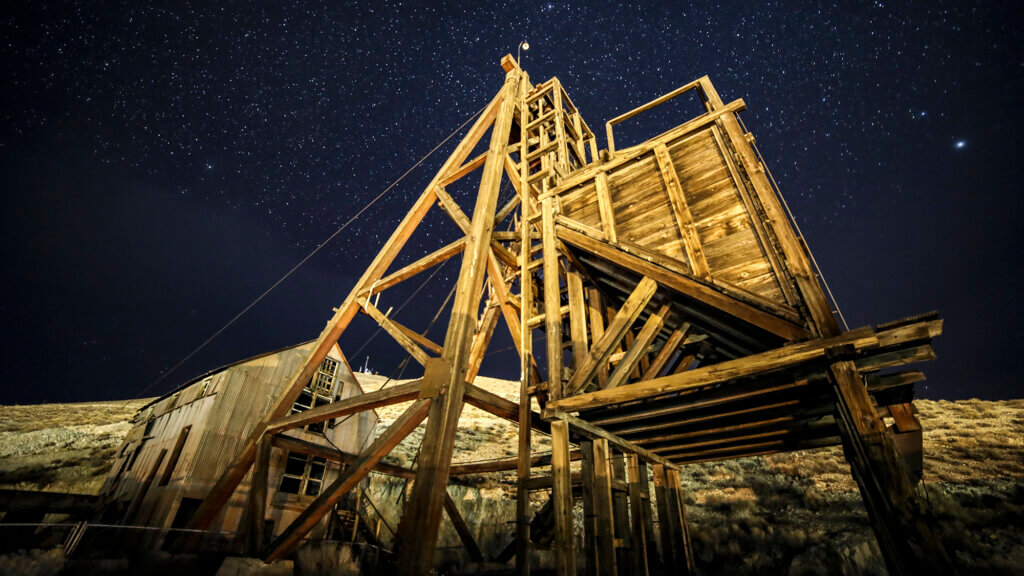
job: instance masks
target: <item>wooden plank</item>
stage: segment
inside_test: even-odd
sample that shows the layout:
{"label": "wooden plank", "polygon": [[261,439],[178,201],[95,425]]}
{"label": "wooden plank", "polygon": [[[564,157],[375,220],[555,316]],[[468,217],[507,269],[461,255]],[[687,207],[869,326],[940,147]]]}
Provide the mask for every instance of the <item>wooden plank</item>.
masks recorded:
{"label": "wooden plank", "polygon": [[[588,316],[589,316],[592,341],[596,342],[601,339],[604,332],[604,310],[603,297],[597,288],[592,286],[587,288],[588,292]],[[602,364],[598,369],[597,376],[598,386],[603,387],[607,381],[609,371],[607,365]]]}
{"label": "wooden plank", "polygon": [[426,365],[427,361],[430,357],[407,333],[396,326],[396,323],[389,319],[367,300],[361,304],[364,311],[421,365]]}
{"label": "wooden plank", "polygon": [[378,293],[422,272],[461,253],[465,245],[466,238],[462,237],[440,249],[431,253],[375,282],[360,293],[360,298],[367,298],[373,294]]}
{"label": "wooden plank", "polygon": [[580,366],[586,358],[589,347],[586,323],[586,314],[582,278],[578,272],[570,270],[566,274],[569,305],[570,333],[572,341],[573,363],[574,368]]}
{"label": "wooden plank", "polygon": [[661,564],[666,568],[666,572],[673,573],[679,565],[677,561],[677,547],[673,539],[673,523],[674,519],[670,505],[670,496],[668,490],[666,470],[664,466],[656,464],[652,466],[654,486],[658,513],[659,539],[661,551]]}
{"label": "wooden plank", "polygon": [[266,557],[268,563],[281,559],[287,555],[337,502],[341,497],[357,485],[375,465],[421,423],[426,416],[431,403],[430,399],[418,399],[397,419],[365,450],[361,453],[359,459],[343,471],[335,481],[321,491],[320,495],[274,540]]}
{"label": "wooden plank", "polygon": [[678,548],[676,568],[684,575],[691,575],[695,573],[695,566],[694,557],[685,510],[685,501],[682,489],[680,474],[678,469],[665,470],[670,506],[670,512],[674,518],[672,523],[674,540],[677,544]]}
{"label": "wooden plank", "polygon": [[560,275],[556,240],[554,230],[554,199],[548,199],[542,202],[543,282],[543,297],[545,313],[545,325],[549,394],[553,399],[561,398],[563,394],[562,371],[563,364],[561,307],[559,279]]}
{"label": "wooden plank", "polygon": [[646,260],[627,253],[602,241],[562,226],[556,224],[556,234],[560,240],[624,268],[652,278],[660,284],[747,322],[758,327],[790,340],[806,337],[808,333],[805,328],[726,295],[710,287],[664,268]]}
{"label": "wooden plank", "polygon": [[268,424],[266,428],[268,433],[278,433],[310,424],[337,418],[375,408],[408,401],[414,399],[419,395],[421,384],[420,379],[407,383],[393,386],[343,399],[336,402],[293,414]]}
{"label": "wooden plank", "polygon": [[590,576],[596,576],[598,572],[598,566],[599,560],[597,554],[598,547],[597,538],[597,519],[595,511],[595,505],[594,482],[595,482],[593,444],[592,440],[584,440],[579,443],[582,456],[581,475],[581,481],[583,490],[584,558],[585,575]]}
{"label": "wooden plank", "polygon": [[533,355],[532,329],[528,326],[528,319],[533,314],[534,302],[534,278],[528,267],[532,252],[533,232],[528,218],[535,208],[531,186],[528,182],[529,166],[525,159],[528,149],[527,127],[530,113],[526,101],[530,86],[529,76],[524,76],[518,94],[520,114],[520,141],[519,156],[521,160],[518,173],[508,170],[510,162],[506,154],[506,168],[521,200],[521,217],[519,221],[520,247],[520,302],[517,334],[509,317],[505,318],[517,344],[520,361],[520,400],[517,413],[518,424],[517,465],[517,486],[515,526],[515,565],[518,576],[530,576],[530,542],[531,538],[530,495],[527,484],[531,476],[532,425],[534,421],[533,417],[529,390],[536,367]]}
{"label": "wooden plank", "polygon": [[443,354],[443,348],[425,336],[406,326],[396,321],[389,318],[395,327],[417,344],[439,355]]}
{"label": "wooden plank", "polygon": [[614,243],[618,243],[618,238],[615,215],[612,204],[608,183],[608,178],[607,173],[602,171],[597,174],[595,178],[595,186],[598,203],[602,229],[605,239],[610,242]]}
{"label": "wooden plank", "polygon": [[644,277],[623,304],[602,335],[600,339],[596,340],[586,358],[572,375],[566,387],[567,396],[574,394],[585,387],[594,377],[600,367],[606,365],[607,359],[642,312],[657,290],[658,283],[648,277]]}
{"label": "wooden plank", "polygon": [[457,168],[441,179],[439,186],[445,187],[459,180],[482,166],[486,159],[487,153],[484,152],[468,162]]}
{"label": "wooden plank", "polygon": [[[349,465],[358,461],[361,456],[339,450],[333,446],[328,446],[282,434],[272,435],[271,445],[275,448],[322,458],[330,462],[337,462]],[[411,469],[378,461],[373,467],[373,471],[399,478],[412,480],[415,476],[415,472]]]}
{"label": "wooden plank", "polygon": [[575,539],[573,525],[573,501],[569,455],[569,425],[565,420],[551,422],[552,464],[552,498],[554,509],[555,529],[556,571],[557,576],[576,576]]}
{"label": "wooden plank", "polygon": [[707,281],[711,281],[711,273],[687,201],[677,174],[673,165],[666,146],[662,143],[654,147],[656,162],[663,178],[677,224],[684,239],[684,245],[689,263],[695,275]]}
{"label": "wooden plank", "polygon": [[648,368],[641,377],[642,381],[649,380],[658,376],[665,367],[668,362],[676,352],[689,331],[691,325],[685,321],[681,326],[672,332]]}
{"label": "wooden plank", "polygon": [[610,459],[612,478],[617,488],[613,493],[613,501],[614,517],[613,522],[617,547],[615,554],[619,574],[630,574],[633,566],[634,544],[630,527],[629,491],[626,474],[626,467],[623,453],[617,454],[612,450]]}
{"label": "wooden plank", "polygon": [[549,403],[550,408],[568,411],[574,411],[672,393],[725,382],[739,378],[752,376],[794,366],[824,357],[827,349],[837,346],[850,345],[855,352],[877,346],[878,339],[870,327],[864,327],[827,339],[820,339],[792,345],[737,359],[700,367],[685,372],[638,383],[625,388],[605,390],[569,397]]}
{"label": "wooden plank", "polygon": [[646,354],[648,349],[661,330],[670,312],[669,304],[664,304],[653,314],[649,316],[638,335],[625,354],[622,360],[612,373],[604,389],[612,389],[625,384],[630,375]]}
{"label": "wooden plank", "polygon": [[672,468],[676,466],[658,455],[638,445],[608,431],[593,425],[579,418],[558,410],[547,408],[542,413],[542,417],[551,422],[553,427],[554,422],[561,420],[570,423],[576,432],[591,439],[604,439],[624,451],[634,453],[647,462],[660,464]]}
{"label": "wooden plank", "polygon": [[254,464],[247,504],[246,518],[248,525],[246,533],[248,554],[251,557],[262,557],[265,537],[265,523],[268,488],[270,457],[272,445],[270,436],[265,436],[258,442],[257,454]]}
{"label": "wooden plank", "polygon": [[466,549],[470,558],[474,562],[482,562],[484,558],[469,528],[450,495],[446,490],[444,494],[443,506],[459,537]]}
{"label": "wooden plank", "polygon": [[501,105],[493,126],[487,157],[482,173],[471,225],[456,287],[442,358],[450,368],[444,393],[431,404],[429,417],[419,453],[417,475],[399,527],[396,544],[399,555],[398,573],[407,576],[425,574],[432,566],[450,465],[459,418],[463,406],[467,372],[469,367],[476,320],[485,276],[486,263],[492,246],[492,233],[506,150],[521,76],[517,67],[507,74],[501,93]]}
{"label": "wooden plank", "polygon": [[642,491],[645,487],[646,475],[642,480],[640,476],[641,463],[635,454],[624,454],[628,477],[628,493],[632,531],[631,536],[633,550],[631,572],[632,574],[646,576],[650,572],[648,564],[648,534],[646,530],[646,522],[644,516],[644,509],[647,505],[642,497]]}
{"label": "wooden plank", "polygon": [[468,217],[443,187],[437,186],[434,191],[443,210],[460,229],[463,233],[468,235],[470,231],[471,223]]}
{"label": "wooden plank", "polygon": [[895,426],[898,432],[902,433],[921,430],[922,426],[913,411],[912,404],[908,403],[889,405],[889,414],[894,420]]}
{"label": "wooden plank", "polygon": [[[521,411],[520,404],[506,399],[492,392],[474,385],[467,383],[465,389],[465,401],[470,404],[489,413],[512,422],[517,422]],[[533,429],[545,434],[550,434],[550,427],[536,412],[530,411],[531,417],[534,421],[532,425]]]}
{"label": "wooden plank", "polygon": [[614,516],[614,503],[611,484],[611,451],[607,440],[598,438],[593,441],[594,509],[597,537],[597,571],[600,576],[615,576],[618,572],[616,557]]}
{"label": "wooden plank", "polygon": [[[518,457],[513,457],[496,460],[491,460],[480,462],[473,462],[461,464],[456,463],[451,466],[450,476],[478,474],[516,470],[519,459]],[[553,458],[549,452],[548,454],[541,454],[530,456],[529,461],[532,467],[543,467],[550,466]],[[570,461],[579,461],[582,457],[579,450],[571,450],[569,455]]]}

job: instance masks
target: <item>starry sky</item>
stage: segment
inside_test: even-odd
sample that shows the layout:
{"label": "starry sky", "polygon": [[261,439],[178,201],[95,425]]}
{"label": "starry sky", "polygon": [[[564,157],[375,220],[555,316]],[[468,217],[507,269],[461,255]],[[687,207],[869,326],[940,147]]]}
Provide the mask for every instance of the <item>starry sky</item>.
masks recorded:
{"label": "starry sky", "polygon": [[[6,5],[0,18],[0,137],[3,287],[0,315],[5,346],[0,403],[97,400],[159,395],[218,365],[315,337],[458,138],[452,139],[216,339],[171,374],[166,373],[302,259],[489,100],[504,81],[498,60],[528,38],[521,62],[536,83],[558,75],[604,146],[604,121],[707,73],[726,102],[743,97],[749,109],[743,115],[853,328],[938,309],[947,321],[919,396],[930,398],[1021,398],[1022,279],[1018,220],[1024,212],[1019,136],[1024,130],[1018,99],[1024,94],[1022,23],[1008,3],[902,2],[832,4],[807,2],[679,3],[516,2],[493,5],[380,2],[149,3],[139,2],[22,2]],[[426,328],[458,273],[456,262],[386,292],[379,305],[413,328]],[[354,366],[369,365],[382,374],[397,374],[403,352],[361,316],[340,341]],[[617,128],[618,147],[641,141],[696,114],[691,102],[682,101]],[[455,229],[434,210],[407,247],[404,263],[455,237]],[[509,338],[499,331],[482,373],[513,378],[519,372]],[[440,342],[444,316],[429,334]],[[472,190],[460,190],[456,198],[469,205]],[[418,289],[414,305],[398,309]]]}

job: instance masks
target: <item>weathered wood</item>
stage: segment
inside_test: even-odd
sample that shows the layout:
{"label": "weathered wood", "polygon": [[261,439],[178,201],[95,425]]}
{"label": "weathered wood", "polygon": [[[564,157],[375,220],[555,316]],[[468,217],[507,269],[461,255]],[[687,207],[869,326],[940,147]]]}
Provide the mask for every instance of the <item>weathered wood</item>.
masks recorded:
{"label": "weathered wood", "polygon": [[646,476],[641,480],[640,473],[641,464],[636,454],[624,454],[628,477],[628,494],[631,523],[632,559],[631,574],[646,576],[650,571],[648,565],[648,536],[644,512],[646,504],[642,496],[642,492],[645,487]]}
{"label": "weathered wood", "polygon": [[645,277],[639,282],[631,295],[627,299],[607,327],[601,337],[595,341],[588,355],[572,375],[566,387],[567,396],[574,394],[585,387],[594,377],[601,366],[606,365],[607,359],[642,312],[657,290],[657,283],[652,279]]}
{"label": "weathered wood", "polygon": [[438,344],[434,342],[425,336],[406,326],[392,319],[391,321],[394,326],[414,342],[419,345],[439,355],[443,354],[443,348]]}
{"label": "weathered wood", "polygon": [[560,312],[561,305],[559,280],[560,276],[558,257],[554,228],[554,199],[547,199],[542,204],[542,219],[543,265],[544,279],[543,283],[544,319],[545,326],[549,393],[551,397],[556,399],[563,397],[562,374],[563,361],[562,344],[562,324]]}
{"label": "weathered wood", "polygon": [[443,506],[459,537],[466,549],[471,560],[475,562],[482,562],[484,558],[469,528],[450,495],[446,490],[444,494]]}
{"label": "weathered wood", "polygon": [[677,558],[677,549],[673,537],[674,531],[673,527],[674,517],[671,511],[670,496],[668,491],[666,470],[664,466],[656,464],[652,466],[655,494],[657,505],[661,564],[666,568],[666,572],[673,573],[679,565]]}
{"label": "weathered wood", "polygon": [[633,566],[634,545],[630,528],[629,490],[626,475],[626,467],[623,453],[616,454],[614,449],[611,453],[610,463],[613,481],[618,489],[613,492],[614,523],[616,546],[615,554],[619,573],[624,574],[630,574]]}
{"label": "weathered wood", "polygon": [[595,178],[595,187],[599,209],[602,231],[607,242],[618,243],[618,237],[614,211],[612,205],[608,183],[608,177],[606,172],[599,172]]}
{"label": "weathered wood", "polygon": [[685,499],[683,494],[679,470],[669,469],[665,471],[669,504],[669,513],[673,516],[672,527],[673,533],[672,537],[676,548],[676,569],[683,574],[689,575],[695,573],[695,563],[685,510]]}
{"label": "weathered wood", "polygon": [[443,493],[446,489],[458,420],[461,413],[477,310],[484,279],[487,256],[492,244],[491,238],[506,149],[521,76],[517,68],[507,74],[501,93],[501,105],[493,126],[488,153],[483,169],[473,217],[458,279],[442,356],[450,368],[446,390],[430,407],[430,413],[419,455],[417,474],[398,532],[396,546],[399,552],[399,573],[407,576],[427,573],[432,566],[442,507]]}
{"label": "weathered wood", "polygon": [[583,490],[584,528],[584,539],[583,543],[585,575],[590,576],[595,576],[599,573],[597,568],[599,561],[597,554],[598,547],[597,538],[597,518],[595,510],[595,484],[593,442],[589,440],[584,440],[579,443],[582,457],[581,474],[581,481]]}
{"label": "weathered wood", "polygon": [[[336,462],[350,465],[360,460],[360,455],[342,451],[332,446],[328,446],[282,434],[272,435],[271,445],[275,448],[321,458],[329,462]],[[414,478],[415,472],[411,469],[378,461],[373,467],[373,471],[399,478],[410,480]]]}
{"label": "weathered wood", "polygon": [[[518,410],[517,481],[515,528],[515,564],[518,576],[530,576],[530,542],[531,538],[530,509],[530,492],[527,485],[530,480],[533,462],[531,457],[533,417],[529,390],[536,364],[533,357],[533,346],[532,331],[528,323],[534,307],[534,279],[528,265],[532,252],[533,233],[529,218],[533,209],[532,186],[528,184],[529,164],[525,159],[528,149],[527,127],[530,112],[526,103],[530,82],[527,76],[520,84],[518,97],[520,105],[520,139],[519,156],[521,160],[518,173],[510,171],[509,175],[521,200],[521,217],[519,222],[520,244],[520,302],[517,335],[510,318],[506,317],[512,336],[517,342],[520,361],[520,389]],[[506,155],[506,170],[511,163]]]}
{"label": "weathered wood", "polygon": [[575,271],[566,272],[567,292],[569,303],[570,333],[572,342],[573,366],[577,367],[581,365],[585,359],[589,348],[586,323],[586,315],[582,277]]}
{"label": "weathered wood", "polygon": [[246,516],[248,521],[247,536],[247,546],[249,557],[261,557],[266,537],[265,530],[265,523],[270,461],[270,457],[272,445],[270,436],[265,436],[258,442],[257,455],[254,464],[247,504]]}
{"label": "weathered wood", "polygon": [[800,326],[731,297],[701,283],[672,272],[658,265],[625,252],[617,248],[579,232],[560,225],[556,225],[556,233],[559,239],[580,249],[632,271],[650,277],[659,283],[680,293],[697,299],[704,303],[763,329],[791,340],[807,336],[807,330]]}
{"label": "weathered wood", "polygon": [[647,462],[660,464],[675,469],[675,465],[658,455],[636,444],[589,423],[579,418],[556,409],[546,408],[541,415],[554,426],[554,422],[565,421],[572,425],[576,432],[592,439],[604,439],[624,451],[636,454]]}
{"label": "weathered wood", "polygon": [[[603,297],[600,292],[596,287],[588,287],[588,315],[590,323],[591,335],[591,341],[596,342],[601,339],[604,333],[604,310]],[[598,370],[596,377],[599,387],[603,387],[607,381],[609,373],[608,366],[602,363]]]}
{"label": "weathered wood", "polygon": [[678,349],[689,331],[691,325],[685,321],[681,326],[672,332],[641,378],[644,381],[649,380],[658,376]]}
{"label": "weathered wood", "polygon": [[[465,390],[465,402],[494,415],[512,422],[517,422],[522,409],[520,404],[506,399],[485,389],[467,383]],[[546,434],[550,434],[550,428],[547,422],[541,419],[538,413],[530,411],[532,423],[532,429]]]}
{"label": "weathered wood", "polygon": [[576,572],[575,538],[574,538],[572,509],[573,502],[569,455],[569,424],[564,420],[559,420],[551,423],[552,464],[552,499],[554,507],[555,524],[556,574],[560,576],[575,576]]}
{"label": "weathered wood", "polygon": [[853,352],[877,347],[881,338],[894,338],[896,330],[910,338],[921,337],[929,338],[941,332],[941,320],[916,324],[912,328],[902,327],[876,335],[870,327],[856,329],[828,339],[819,339],[783,347],[757,354],[639,383],[626,388],[605,390],[569,397],[549,403],[549,407],[567,411],[574,411],[682,391],[795,366],[825,357],[826,350],[840,346],[849,346]]}
{"label": "weathered wood", "polygon": [[612,389],[626,383],[630,375],[646,354],[648,349],[661,330],[670,312],[669,304],[664,304],[654,313],[649,316],[639,333],[610,377],[604,389]]}
{"label": "weathered wood", "polygon": [[266,427],[267,433],[278,433],[291,429],[344,416],[371,409],[407,401],[414,399],[420,394],[421,380],[417,380],[393,386],[343,399],[336,402],[293,414],[270,423]]}
{"label": "weathered wood", "polygon": [[395,322],[389,319],[368,301],[364,301],[361,305],[364,311],[400,345],[404,349],[421,365],[425,365],[430,357],[406,332],[398,327]]}
{"label": "weathered wood", "polygon": [[320,495],[273,541],[266,557],[266,562],[272,562],[285,557],[337,502],[345,494],[357,485],[375,465],[419,425],[427,414],[431,401],[427,399],[418,399],[397,419],[367,448],[360,454],[360,458],[343,471],[335,481],[321,491]]}
{"label": "weathered wood", "polygon": [[449,259],[454,256],[461,253],[465,246],[466,237],[462,237],[455,241],[388,275],[373,283],[358,295],[362,298],[367,298],[397,284]]}
{"label": "weathered wood", "polygon": [[615,576],[618,572],[616,557],[614,514],[614,508],[611,481],[611,451],[607,439],[600,438],[593,441],[594,509],[597,545],[597,574],[604,576]]}
{"label": "weathered wood", "polygon": [[684,239],[684,245],[689,263],[695,275],[705,280],[711,280],[710,269],[689,207],[678,176],[672,163],[667,147],[663,143],[654,147],[654,153],[658,167],[661,173],[677,224]]}

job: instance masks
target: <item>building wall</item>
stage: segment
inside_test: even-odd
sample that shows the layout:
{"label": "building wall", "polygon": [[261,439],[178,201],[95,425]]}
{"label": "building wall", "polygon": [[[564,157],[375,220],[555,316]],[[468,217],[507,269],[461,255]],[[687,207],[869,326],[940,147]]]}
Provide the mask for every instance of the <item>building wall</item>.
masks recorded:
{"label": "building wall", "polygon": [[[225,471],[257,424],[269,411],[311,349],[312,342],[239,363],[195,382],[141,412],[128,436],[104,488],[104,496],[116,520],[132,525],[171,527],[184,498],[201,500]],[[325,429],[331,443],[318,433],[302,430],[289,431],[288,435],[327,446],[333,444],[347,452],[357,452],[371,440],[378,417],[372,410],[342,420],[332,429]],[[274,521],[273,535],[289,524],[314,497],[278,493],[287,453],[276,448],[272,451],[268,493],[268,518]],[[241,527],[250,485],[251,470],[210,529],[235,534]],[[341,388],[341,399],[363,393],[336,345],[328,356],[340,362],[336,379]],[[166,485],[161,485],[184,427],[191,427]],[[329,463],[324,478],[324,488],[337,476],[340,465]],[[321,537],[327,529],[326,517],[310,537]],[[151,417],[148,434],[147,422]]]}

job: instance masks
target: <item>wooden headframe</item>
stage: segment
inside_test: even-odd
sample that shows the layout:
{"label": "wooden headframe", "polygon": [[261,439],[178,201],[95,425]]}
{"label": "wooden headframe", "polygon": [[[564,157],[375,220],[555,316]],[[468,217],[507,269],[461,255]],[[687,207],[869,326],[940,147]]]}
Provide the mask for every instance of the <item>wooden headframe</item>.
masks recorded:
{"label": "wooden headframe", "polygon": [[[520,574],[529,574],[532,547],[553,543],[559,575],[573,575],[581,558],[588,574],[651,573],[675,568],[691,574],[694,568],[679,470],[680,465],[843,443],[891,573],[903,574],[945,561],[945,553],[918,511],[921,507],[881,417],[890,413],[912,420],[910,397],[918,371],[879,376],[878,370],[934,357],[929,342],[943,327],[936,314],[842,332],[819,284],[804,242],[795,232],[738,116],[744,101],[723,102],[706,76],[608,122],[609,150],[601,155],[594,135],[556,77],[537,85],[506,55],[504,84],[410,209],[323,330],[309,357],[203,502],[189,526],[200,530],[210,525],[258,457],[265,463],[273,440],[288,429],[379,406],[412,402],[401,417],[360,454],[338,456],[350,465],[263,553],[269,561],[286,557],[325,513],[373,468],[415,480],[395,539],[400,574],[429,572],[444,509],[475,560],[481,553],[446,489],[451,474],[516,469],[518,490],[514,536],[499,561],[515,560]],[[425,371],[420,379],[289,416],[292,405],[328,351],[360,311],[384,329]],[[369,297],[457,256],[461,263],[445,340],[440,344],[377,309]],[[519,424],[519,456],[515,460],[468,467],[452,466],[456,430],[465,402]],[[697,90],[706,112],[638,145],[615,150],[611,127],[690,90]],[[474,385],[493,332],[503,319],[520,359],[520,402],[512,402]],[[414,230],[436,203],[463,237],[396,270],[388,272]],[[380,460],[425,419],[426,428],[415,471],[383,465]],[[480,176],[473,210],[464,211],[446,189],[457,181]],[[587,517],[582,555],[575,550],[573,504],[580,495]],[[551,434],[551,455],[532,454],[532,431]],[[550,491],[549,504],[531,518],[529,493]],[[497,205],[503,180],[517,191],[512,201]],[[250,525],[258,528],[262,508],[250,504]],[[536,330],[544,333],[543,354],[534,354]],[[468,159],[489,131],[487,151]]]}

